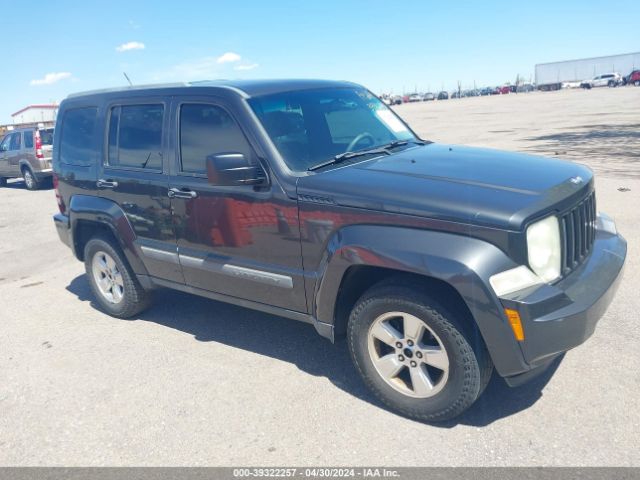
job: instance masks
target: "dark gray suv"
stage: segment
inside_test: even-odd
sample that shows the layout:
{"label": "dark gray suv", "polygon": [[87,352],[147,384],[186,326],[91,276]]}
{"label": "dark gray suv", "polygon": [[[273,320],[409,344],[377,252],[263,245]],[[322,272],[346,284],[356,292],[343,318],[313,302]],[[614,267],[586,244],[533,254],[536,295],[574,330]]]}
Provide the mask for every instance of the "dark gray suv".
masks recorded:
{"label": "dark gray suv", "polygon": [[597,212],[593,175],[588,168],[574,163],[527,155],[432,143],[419,138],[404,121],[368,90],[353,83],[303,80],[207,82],[92,92],[70,96],[60,105],[53,158],[59,214],[53,217],[60,237],[85,264],[87,278],[101,309],[116,317],[140,316],[157,288],[171,288],[310,323],[327,339],[346,336],[356,369],[375,395],[394,410],[421,421],[440,421],[459,415],[481,395],[494,369],[511,385],[521,384],[547,368],[556,357],[588,339],[614,296],[626,255],[626,243],[609,217]]}

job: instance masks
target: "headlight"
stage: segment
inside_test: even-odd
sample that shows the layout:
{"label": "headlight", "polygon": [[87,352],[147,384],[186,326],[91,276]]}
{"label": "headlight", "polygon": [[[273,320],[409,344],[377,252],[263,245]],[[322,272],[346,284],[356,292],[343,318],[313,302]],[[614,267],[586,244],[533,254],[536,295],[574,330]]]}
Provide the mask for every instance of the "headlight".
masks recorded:
{"label": "headlight", "polygon": [[540,278],[546,282],[550,282],[558,278],[561,272],[561,246],[559,224],[556,216],[550,216],[529,226],[527,232],[528,263],[531,268]]}

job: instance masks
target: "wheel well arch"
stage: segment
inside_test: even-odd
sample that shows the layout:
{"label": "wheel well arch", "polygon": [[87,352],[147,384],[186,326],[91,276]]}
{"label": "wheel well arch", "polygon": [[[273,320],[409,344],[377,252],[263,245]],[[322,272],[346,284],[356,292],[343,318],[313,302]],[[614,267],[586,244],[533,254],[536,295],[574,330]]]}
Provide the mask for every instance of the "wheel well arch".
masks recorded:
{"label": "wheel well arch", "polygon": [[431,276],[376,266],[360,265],[355,265],[348,268],[341,280],[336,300],[334,324],[334,335],[341,338],[345,335],[350,312],[357,301],[367,290],[382,283],[391,283],[416,288],[428,293],[444,307],[452,313],[462,319],[464,324],[469,326],[470,333],[480,332],[467,305],[460,293],[451,285],[445,281]]}
{"label": "wheel well arch", "polygon": [[29,170],[30,171],[33,173],[32,169],[30,165],[27,161],[23,160],[19,163],[20,172],[24,174],[25,170]]}
{"label": "wheel well arch", "polygon": [[91,238],[99,235],[107,238],[114,242],[113,244],[119,246],[119,243],[110,226],[105,223],[91,220],[80,219],[76,221],[73,237],[74,250],[79,261],[84,261],[84,250],[87,243]]}

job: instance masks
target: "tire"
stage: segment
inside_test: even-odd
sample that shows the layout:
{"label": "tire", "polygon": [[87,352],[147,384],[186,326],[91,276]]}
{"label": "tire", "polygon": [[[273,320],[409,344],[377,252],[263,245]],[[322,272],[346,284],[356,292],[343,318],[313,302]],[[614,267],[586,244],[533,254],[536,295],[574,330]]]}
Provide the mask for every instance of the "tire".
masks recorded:
{"label": "tire", "polygon": [[0,187],[6,187],[7,183],[7,179],[3,177],[0,177]]}
{"label": "tire", "polygon": [[635,82],[634,80],[634,84],[636,87],[640,87],[640,80],[636,80]]}
{"label": "tire", "polygon": [[608,87],[611,88],[615,87],[615,83],[613,81],[609,81],[608,83]]}
{"label": "tire", "polygon": [[38,190],[40,186],[40,184],[36,176],[32,172],[29,167],[25,167],[22,171],[23,177],[25,184],[26,188],[31,191]]}
{"label": "tire", "polygon": [[[111,240],[101,236],[97,236],[88,241],[84,249],[85,269],[93,293],[101,309],[110,315],[119,318],[131,318],[146,309],[150,304],[150,293],[144,290],[132,271],[119,247],[115,246]],[[99,278],[105,279],[99,286]]]}
{"label": "tire", "polygon": [[[394,411],[412,419],[428,422],[439,422],[449,420],[461,414],[475,402],[489,382],[494,367],[481,337],[463,316],[455,315],[427,295],[405,285],[382,284],[373,287],[360,298],[351,312],[348,324],[348,343],[354,365],[365,383],[378,399]],[[414,335],[410,333],[417,321],[421,322],[422,334]],[[391,335],[383,342],[377,337],[386,337],[391,331]],[[386,378],[380,371],[387,372]]]}

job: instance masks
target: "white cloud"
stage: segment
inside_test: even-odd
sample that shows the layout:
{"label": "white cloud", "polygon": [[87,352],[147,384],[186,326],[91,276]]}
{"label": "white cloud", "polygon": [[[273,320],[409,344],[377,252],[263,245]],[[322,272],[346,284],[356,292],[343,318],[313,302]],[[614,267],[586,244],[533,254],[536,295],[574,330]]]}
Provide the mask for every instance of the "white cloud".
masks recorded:
{"label": "white cloud", "polygon": [[[153,81],[187,81],[212,79],[224,77],[229,73],[227,64],[231,64],[242,61],[240,55],[230,52],[228,52],[223,55],[217,57],[213,56],[202,57],[188,60],[170,67],[165,70],[158,71],[151,77]],[[232,67],[237,71],[247,71],[255,69],[259,66],[257,63],[249,63],[245,61]]]}
{"label": "white cloud", "polygon": [[159,72],[153,76],[153,81],[170,81],[174,80],[181,81],[202,80],[215,78],[220,75],[220,68],[216,57],[204,57],[197,59],[191,60],[172,66],[168,70]]}
{"label": "white cloud", "polygon": [[34,86],[49,85],[57,82],[64,79],[70,78],[73,75],[69,72],[54,72],[48,73],[43,77],[44,78],[31,80],[30,85]]}
{"label": "white cloud", "polygon": [[217,58],[217,63],[221,64],[226,63],[230,63],[237,62],[241,60],[241,56],[236,53],[232,52],[227,52]]}
{"label": "white cloud", "polygon": [[258,67],[259,66],[257,63],[253,63],[251,64],[244,64],[238,65],[234,67],[234,70],[243,71],[247,71],[252,70]]}
{"label": "white cloud", "polygon": [[116,51],[121,52],[133,50],[140,50],[145,49],[145,47],[144,43],[135,41],[131,41],[133,42],[128,42],[120,45],[116,47]]}

